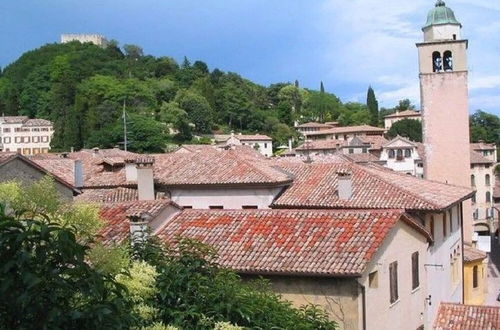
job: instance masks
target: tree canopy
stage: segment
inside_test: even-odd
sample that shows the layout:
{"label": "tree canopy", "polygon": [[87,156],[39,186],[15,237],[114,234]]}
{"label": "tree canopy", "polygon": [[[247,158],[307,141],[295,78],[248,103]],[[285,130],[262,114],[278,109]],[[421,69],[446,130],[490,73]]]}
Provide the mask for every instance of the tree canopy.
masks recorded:
{"label": "tree canopy", "polygon": [[392,124],[392,125],[387,134],[388,138],[393,138],[399,135],[407,138],[413,141],[418,142],[422,142],[422,124],[419,120],[411,119],[403,119]]}

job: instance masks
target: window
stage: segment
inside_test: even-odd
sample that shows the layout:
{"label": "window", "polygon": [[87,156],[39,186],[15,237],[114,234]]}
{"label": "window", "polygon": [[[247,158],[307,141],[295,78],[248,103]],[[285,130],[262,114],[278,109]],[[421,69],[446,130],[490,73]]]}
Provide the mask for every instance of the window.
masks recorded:
{"label": "window", "polygon": [[353,154],[354,153],[354,149],[350,148],[349,149],[349,154]]}
{"label": "window", "polygon": [[473,267],[473,288],[477,288],[478,286],[478,267],[477,265]]}
{"label": "window", "polygon": [[11,143],[11,138],[9,137],[5,137],[4,139],[4,143],[7,144]]}
{"label": "window", "polygon": [[405,154],[405,158],[410,158],[411,156],[411,150],[409,149],[405,149],[404,154]]}
{"label": "window", "polygon": [[486,193],[486,202],[489,203],[491,202],[491,194],[488,190]]}
{"label": "window", "polygon": [[431,216],[430,223],[430,231],[433,238],[434,238],[434,216]]}
{"label": "window", "polygon": [[453,40],[456,40],[457,39],[457,35],[455,34],[453,34]]}
{"label": "window", "polygon": [[191,209],[194,207],[190,206],[183,206],[184,209]]}
{"label": "window", "polygon": [[451,209],[448,211],[449,215],[448,213],[449,223],[449,228],[451,234],[453,231],[452,213]]}
{"label": "window", "polygon": [[475,176],[473,173],[471,176],[471,186],[474,187],[476,186],[475,181]]}
{"label": "window", "polygon": [[474,193],[471,198],[472,203],[476,203],[476,194]]}
{"label": "window", "polygon": [[369,273],[369,287],[372,288],[378,288],[378,272],[376,271]]}
{"label": "window", "polygon": [[487,174],[485,176],[485,182],[486,186],[490,186],[490,176],[491,175]]}
{"label": "window", "polygon": [[397,301],[398,299],[398,290],[397,269],[397,261],[393,262],[389,265],[390,288],[390,302],[391,304]]}
{"label": "window", "polygon": [[414,252],[411,257],[412,267],[412,288],[413,290],[419,287],[419,254],[418,252]]}
{"label": "window", "polygon": [[242,209],[258,209],[258,206],[256,205],[244,205],[243,204]]}
{"label": "window", "polygon": [[217,206],[212,205],[208,207],[211,209],[223,209],[223,206],[221,206],[215,205]]}
{"label": "window", "polygon": [[452,52],[450,51],[445,51],[443,61],[444,71],[453,71],[453,65]]}
{"label": "window", "polygon": [[391,149],[388,151],[389,157],[390,158],[395,158],[395,151]]}
{"label": "window", "polygon": [[445,238],[447,234],[447,220],[446,213],[447,212],[443,213],[442,226],[443,224],[443,238]]}
{"label": "window", "polygon": [[473,219],[476,220],[478,219],[478,212],[479,214],[478,209],[476,209],[475,211],[474,209],[473,215]]}
{"label": "window", "polygon": [[432,53],[433,67],[433,72],[441,72],[442,70],[442,60],[440,52],[436,51]]}
{"label": "window", "polygon": [[3,131],[4,133],[8,133],[12,130],[9,128],[4,128]]}
{"label": "window", "polygon": [[264,148],[267,148],[267,143],[264,143]]}
{"label": "window", "polygon": [[398,149],[396,153],[396,156],[397,160],[402,160],[403,158],[403,151],[402,149]]}

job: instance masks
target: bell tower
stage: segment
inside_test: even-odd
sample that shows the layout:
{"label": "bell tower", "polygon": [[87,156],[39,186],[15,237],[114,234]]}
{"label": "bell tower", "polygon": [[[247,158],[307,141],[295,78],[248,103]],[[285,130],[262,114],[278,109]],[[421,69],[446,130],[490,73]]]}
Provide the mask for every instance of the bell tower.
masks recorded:
{"label": "bell tower", "polygon": [[[423,141],[425,149],[424,166],[424,178],[466,187],[470,187],[470,154],[468,96],[468,80],[467,53],[468,41],[461,38],[461,30],[462,26],[456,19],[453,11],[445,5],[444,0],[437,0],[435,7],[429,12],[426,24],[422,29],[424,36],[424,41],[417,44],[419,59],[420,82],[423,130]],[[470,201],[466,201],[464,205],[463,215],[464,240],[470,242],[472,238],[472,214]]]}

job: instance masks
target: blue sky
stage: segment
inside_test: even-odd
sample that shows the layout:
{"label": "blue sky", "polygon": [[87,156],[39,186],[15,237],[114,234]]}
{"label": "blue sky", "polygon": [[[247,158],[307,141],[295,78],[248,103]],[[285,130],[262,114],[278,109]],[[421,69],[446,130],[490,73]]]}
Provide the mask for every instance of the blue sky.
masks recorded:
{"label": "blue sky", "polygon": [[[419,103],[419,93],[416,43],[422,39],[421,27],[425,21],[428,10],[435,6],[433,0],[197,0],[0,0],[0,12],[2,19],[0,23],[0,67],[13,61],[25,51],[38,47],[46,43],[57,42],[61,33],[100,33],[123,44],[132,43],[142,46],[145,52],[156,56],[167,55],[181,61],[184,55],[193,60],[204,60],[211,69],[217,67],[226,71],[232,71],[263,85],[275,82],[299,80],[302,86],[319,89],[319,82],[323,81],[327,90],[336,94],[344,101],[364,101],[368,84],[373,86],[381,106],[392,107],[400,98],[410,98],[415,104]],[[500,0],[447,0],[447,5],[453,9],[458,19],[463,25],[463,36],[469,39],[470,95],[470,110],[481,109],[500,115]]]}

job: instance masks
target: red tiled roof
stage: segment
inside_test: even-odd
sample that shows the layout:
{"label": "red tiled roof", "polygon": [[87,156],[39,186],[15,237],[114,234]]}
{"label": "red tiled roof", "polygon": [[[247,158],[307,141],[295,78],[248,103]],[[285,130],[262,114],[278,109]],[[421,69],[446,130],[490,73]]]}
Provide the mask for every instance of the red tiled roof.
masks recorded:
{"label": "red tiled roof", "polygon": [[266,135],[257,134],[253,135],[241,134],[235,134],[234,137],[241,141],[271,141],[272,139],[272,138]]}
{"label": "red tiled roof", "polygon": [[361,133],[372,133],[374,132],[382,134],[386,131],[383,128],[370,126],[371,125],[361,125],[357,126],[335,127],[334,128],[312,132],[305,132],[304,134],[309,136],[310,135],[326,135],[338,134]]}
{"label": "red tiled roof", "polygon": [[481,260],[485,259],[487,256],[485,252],[464,244],[464,257],[463,257],[465,262],[469,262]]}
{"label": "red tiled roof", "polygon": [[328,150],[337,149],[345,145],[347,141],[341,140],[330,139],[328,140],[317,140],[304,142],[302,145],[298,146],[295,150],[299,151],[314,150]]}
{"label": "red tiled roof", "polygon": [[476,150],[494,150],[496,149],[496,145],[494,143],[490,144],[482,142],[478,142],[480,143],[470,143],[471,149]]}
{"label": "red tiled roof", "polygon": [[389,141],[385,138],[385,137],[377,135],[374,135],[370,136],[361,136],[357,138],[361,139],[364,142],[371,145],[370,150],[379,150],[383,148],[381,147]]}
{"label": "red tiled roof", "polygon": [[386,116],[383,118],[391,118],[406,117],[410,117],[421,116],[421,112],[412,110],[403,110],[405,111],[396,112],[392,114]]}
{"label": "red tiled roof", "polygon": [[169,199],[157,199],[159,200],[147,201],[139,201],[119,203],[106,203],[101,206],[100,211],[100,217],[105,223],[104,227],[99,231],[99,235],[105,244],[109,244],[113,243],[118,244],[129,238],[130,230],[130,224],[128,216],[136,215],[146,213],[150,214],[154,218],[166,207],[173,204]]}
{"label": "red tiled roof", "polygon": [[221,150],[216,153],[209,153],[185,154],[181,153],[173,154],[160,154],[154,155],[156,160],[154,168],[154,176],[158,183],[165,185],[217,185],[260,184],[281,185],[290,183],[291,179],[287,174],[278,169],[273,168],[263,161],[256,161],[245,156],[239,155],[237,150],[229,150],[225,151]]}
{"label": "red tiled roof", "polygon": [[[117,149],[101,149],[95,150],[86,149],[79,151],[65,154],[65,156],[53,154],[39,154],[32,156],[32,160],[41,166],[62,177],[64,177],[70,182],[74,183],[74,160],[80,160],[82,164],[84,180],[84,187],[111,187],[126,186],[130,185],[126,180],[125,171],[124,166],[116,166],[119,165],[124,165],[126,159],[139,157],[140,155],[135,153],[127,152]],[[102,164],[112,165],[114,167],[112,171],[108,171]]]}
{"label": "red tiled roof", "polygon": [[438,314],[434,324],[434,329],[439,330],[489,330],[500,329],[500,307],[496,306],[486,306],[466,305],[454,303],[444,303],[442,302],[439,307]]}
{"label": "red tiled roof", "polygon": [[493,161],[488,159],[481,154],[471,149],[470,152],[471,165],[472,164],[491,164],[495,163]]}
{"label": "red tiled roof", "polygon": [[[454,186],[397,173],[383,167],[369,163],[365,166],[359,165],[345,159],[341,161],[338,157],[336,162],[324,163],[314,163],[308,164],[287,162],[285,157],[282,162],[276,164],[294,176],[294,183],[282,193],[273,204],[273,207],[282,208],[363,208],[367,209],[400,208],[410,210],[443,210],[455,203],[470,197],[474,192],[469,188]],[[353,190],[352,197],[348,200],[339,199],[337,192],[337,180],[339,171],[352,173],[352,184]]]}
{"label": "red tiled roof", "polygon": [[401,219],[427,237],[428,233],[413,220],[405,215],[402,210],[289,210],[185,210],[157,230],[156,235],[168,242],[174,242],[177,237],[185,237],[198,240],[215,248],[218,253],[218,261],[221,265],[242,273],[311,275],[322,276],[359,276],[396,223]]}
{"label": "red tiled roof", "polygon": [[40,126],[52,126],[52,122],[49,121],[44,119],[27,119],[23,124],[23,126],[31,127]]}
{"label": "red tiled roof", "polygon": [[307,122],[309,123],[304,123],[297,126],[295,127],[300,128],[332,128],[332,125],[330,125],[323,123],[311,122]]}
{"label": "red tiled roof", "polygon": [[347,157],[356,163],[361,163],[376,162],[385,163],[385,161],[380,161],[378,157],[370,153],[355,153],[351,154],[346,154],[345,157]]}
{"label": "red tiled roof", "polygon": [[0,166],[14,159],[19,159],[24,162],[28,164],[29,166],[33,167],[39,171],[52,177],[58,182],[65,186],[74,191],[75,194],[80,192],[74,186],[74,180],[68,180],[68,176],[62,175],[64,173],[53,170],[52,168],[47,168],[39,164],[31,159],[24,156],[20,154],[12,152],[0,152]]}
{"label": "red tiled roof", "polygon": [[77,201],[103,203],[123,202],[136,201],[138,200],[138,193],[137,189],[132,188],[118,187],[119,188],[101,189],[87,189],[83,190],[81,194],[74,199]]}

